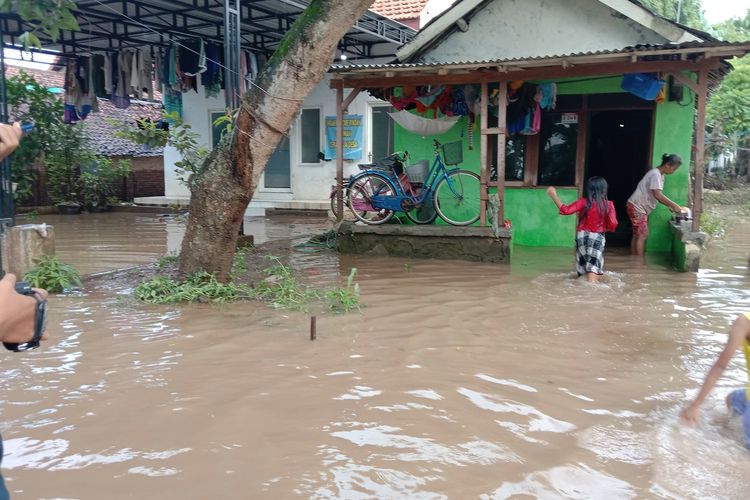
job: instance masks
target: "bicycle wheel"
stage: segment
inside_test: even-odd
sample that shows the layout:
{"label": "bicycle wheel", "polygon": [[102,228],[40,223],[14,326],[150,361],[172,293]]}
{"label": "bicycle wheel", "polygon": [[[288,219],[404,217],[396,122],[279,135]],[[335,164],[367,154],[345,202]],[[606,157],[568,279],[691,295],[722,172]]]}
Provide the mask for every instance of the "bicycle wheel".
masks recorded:
{"label": "bicycle wheel", "polygon": [[[343,220],[349,222],[357,221],[358,219],[350,207],[348,197],[349,199],[349,188],[344,186],[343,191],[343,207],[344,215]],[[338,220],[337,192],[343,188],[339,187],[338,189],[331,194],[331,210],[333,214],[335,219]]]}
{"label": "bicycle wheel", "polygon": [[466,226],[478,221],[480,214],[480,179],[478,175],[472,172],[464,170],[454,170],[440,180],[436,187],[434,195],[435,208],[439,216],[449,224],[457,226]]}
{"label": "bicycle wheel", "polygon": [[[412,210],[405,212],[408,219],[416,224],[424,225],[433,223],[437,217],[433,197],[429,193],[422,202]],[[420,189],[425,189],[424,187]]]}
{"label": "bicycle wheel", "polygon": [[348,204],[351,210],[357,219],[367,224],[375,225],[384,223],[390,220],[394,216],[394,211],[383,209],[375,209],[372,205],[372,196],[376,195],[389,196],[395,195],[393,188],[385,177],[375,174],[367,174],[358,178],[349,186],[348,195]]}

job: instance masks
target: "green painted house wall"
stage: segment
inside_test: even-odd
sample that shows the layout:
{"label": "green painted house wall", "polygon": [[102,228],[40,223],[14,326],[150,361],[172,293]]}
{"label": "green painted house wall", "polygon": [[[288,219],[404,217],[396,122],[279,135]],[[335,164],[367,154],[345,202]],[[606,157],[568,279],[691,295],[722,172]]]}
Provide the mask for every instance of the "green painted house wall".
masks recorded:
{"label": "green painted house wall", "polygon": [[[513,223],[513,245],[549,247],[574,247],[575,217],[558,215],[557,210],[547,195],[544,188],[508,187],[506,191],[505,217]],[[689,167],[693,128],[693,105],[670,102],[656,105],[654,141],[652,165],[659,165],[662,153],[676,153],[682,156],[685,163],[676,173],[666,177],[664,193],[680,205],[686,205],[689,186]],[[394,141],[395,151],[409,151],[412,160],[433,159],[433,137],[442,143],[460,140],[464,143],[464,156],[461,168],[480,173],[480,139],[478,119],[473,131],[473,146],[470,150],[468,119],[464,116],[450,131],[440,136],[421,137],[395,125]],[[649,236],[647,249],[651,251],[670,252],[675,244],[667,222],[670,216],[668,209],[660,205],[649,217]],[[620,85],[622,77],[614,76],[567,82],[563,80],[558,81],[558,94],[589,94],[622,92]],[[565,203],[573,202],[577,195],[576,189],[558,189],[559,194]],[[693,103],[692,94],[686,88],[684,102]],[[648,165],[633,167],[642,168],[645,175]]]}

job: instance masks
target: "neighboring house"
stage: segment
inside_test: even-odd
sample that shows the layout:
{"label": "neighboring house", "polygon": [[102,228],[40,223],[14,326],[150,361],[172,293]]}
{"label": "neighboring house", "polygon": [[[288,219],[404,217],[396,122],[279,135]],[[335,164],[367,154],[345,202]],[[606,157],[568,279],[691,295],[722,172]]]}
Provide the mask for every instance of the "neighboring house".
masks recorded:
{"label": "neighboring house", "polygon": [[416,30],[420,29],[420,17],[423,9],[429,0],[376,0],[370,8],[370,10],[390,19],[397,21]]}
{"label": "neighboring house", "polygon": [[[349,89],[367,88],[387,91],[399,86],[454,86],[479,96],[482,89],[490,95],[472,127],[465,115],[447,134],[437,137],[442,143],[463,140],[463,167],[482,174],[484,193],[499,193],[505,218],[512,220],[514,244],[534,246],[574,246],[575,218],[559,216],[544,190],[549,184],[558,186],[565,202],[573,201],[582,192],[586,177],[602,175],[610,182],[610,197],[615,203],[622,228],[612,240],[628,241],[630,231],[624,204],[642,176],[666,153],[677,153],[685,159],[684,166],[666,179],[665,193],[679,204],[688,205],[696,102],[705,102],[706,89],[692,80],[700,73],[709,87],[717,84],[730,68],[725,60],[750,52],[750,44],[721,43],[705,33],[677,24],[653,13],[634,0],[579,0],[575,2],[552,2],[545,0],[462,0],[424,25],[415,38],[397,52],[398,63],[377,65],[358,64],[334,65],[334,85]],[[501,93],[508,82],[521,80],[534,84],[555,83],[557,88],[557,108],[541,112],[541,127],[536,135],[505,134],[505,102],[493,105],[504,120],[492,116],[490,103],[493,89]],[[649,71],[669,75],[664,103],[643,99],[621,89],[623,75]],[[650,217],[649,251],[671,251],[675,241],[667,223],[671,215],[661,205]],[[394,149],[408,149],[414,158],[432,158],[432,138],[394,127]],[[497,148],[504,148],[505,180],[499,184],[492,174],[498,166]],[[472,131],[475,136],[473,149],[469,145]]]}
{"label": "neighboring house", "polygon": [[[110,124],[110,120],[131,124],[142,117],[157,120],[161,117],[162,104],[158,102],[134,102],[126,109],[116,109],[108,99],[98,99],[99,112],[91,114],[83,121],[93,152],[114,159],[129,159],[131,166],[131,174],[120,189],[122,199],[131,200],[136,197],[164,196],[164,163],[163,148],[146,149],[142,146],[116,136],[116,127]],[[21,70],[34,77],[39,83],[52,91],[62,99],[64,95],[64,70],[43,70],[13,66],[9,64],[6,68],[6,74],[8,78],[18,75]],[[34,199],[25,202],[43,206],[49,202],[46,195],[46,177],[43,170],[38,173],[38,179]]]}

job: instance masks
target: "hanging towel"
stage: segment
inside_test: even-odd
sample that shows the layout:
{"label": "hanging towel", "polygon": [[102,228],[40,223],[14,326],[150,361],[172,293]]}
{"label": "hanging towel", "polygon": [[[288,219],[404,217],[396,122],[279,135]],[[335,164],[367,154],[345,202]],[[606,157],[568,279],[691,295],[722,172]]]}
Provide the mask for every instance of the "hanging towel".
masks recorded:
{"label": "hanging towel", "polygon": [[414,133],[424,136],[436,135],[440,135],[451,129],[458,121],[460,117],[456,116],[450,117],[444,117],[436,119],[423,118],[408,111],[400,111],[396,112],[388,113],[391,118],[402,127],[408,131]]}

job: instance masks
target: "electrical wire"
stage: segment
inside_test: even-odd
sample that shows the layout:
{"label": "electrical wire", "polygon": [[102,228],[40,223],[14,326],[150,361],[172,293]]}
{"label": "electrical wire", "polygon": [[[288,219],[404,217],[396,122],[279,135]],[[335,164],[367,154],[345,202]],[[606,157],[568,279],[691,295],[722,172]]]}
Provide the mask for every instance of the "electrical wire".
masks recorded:
{"label": "electrical wire", "polygon": [[[219,67],[233,74],[250,83],[264,94],[274,99],[288,101],[299,102],[303,102],[305,99],[295,98],[289,98],[272,94],[262,87],[251,80],[244,79],[239,72],[221,64],[220,62],[207,58],[205,59],[215,64]],[[124,18],[160,36],[163,34],[131,17],[124,13],[119,12],[110,6],[99,0],[95,0],[96,3],[109,10],[115,14]],[[179,41],[173,40],[170,35],[169,40],[173,43],[195,54],[200,56],[200,53],[189,47],[182,44]]]}

